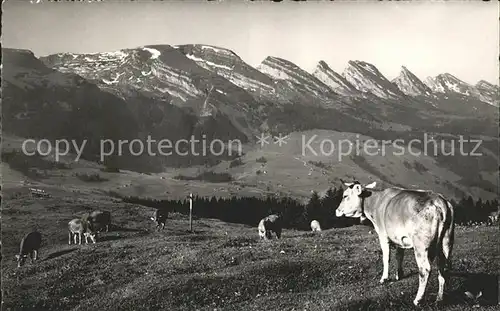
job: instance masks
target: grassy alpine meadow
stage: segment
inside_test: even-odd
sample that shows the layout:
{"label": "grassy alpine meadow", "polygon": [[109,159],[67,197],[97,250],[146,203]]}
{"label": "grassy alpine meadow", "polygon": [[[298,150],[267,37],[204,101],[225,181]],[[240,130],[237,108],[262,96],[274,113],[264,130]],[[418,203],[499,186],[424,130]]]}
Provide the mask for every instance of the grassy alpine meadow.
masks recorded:
{"label": "grassy alpine meadow", "polygon": [[[414,310],[412,302],[418,288],[418,274],[412,250],[407,251],[404,262],[405,279],[383,285],[378,284],[382,269],[381,253],[376,234],[371,227],[360,225],[338,229],[329,229],[319,233],[285,230],[281,240],[259,241],[256,227],[226,223],[212,219],[194,219],[194,232],[189,232],[188,218],[180,214],[172,214],[164,231],[157,232],[151,219],[153,208],[123,203],[118,200],[94,193],[78,194],[63,191],[50,198],[32,198],[26,193],[19,193],[9,198],[4,197],[2,216],[2,260],[3,310],[276,310]],[[500,255],[498,249],[500,234],[497,227],[480,226],[471,228],[457,227],[453,259],[453,270],[446,292],[446,304],[439,310],[498,310]],[[68,245],[67,222],[92,209],[110,210],[113,226],[110,232],[100,234],[96,244]],[[14,255],[18,252],[19,242],[23,235],[33,229],[39,230],[43,236],[40,259],[32,265],[29,261],[23,266],[17,269]],[[437,289],[437,271],[434,263],[421,310],[433,310]],[[391,254],[391,278],[395,273],[395,257]]]}

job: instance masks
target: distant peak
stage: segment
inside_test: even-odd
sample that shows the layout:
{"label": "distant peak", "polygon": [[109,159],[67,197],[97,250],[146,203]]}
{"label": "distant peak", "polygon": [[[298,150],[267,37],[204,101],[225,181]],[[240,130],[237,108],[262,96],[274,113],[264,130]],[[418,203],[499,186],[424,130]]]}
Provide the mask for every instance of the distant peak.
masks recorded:
{"label": "distant peak", "polygon": [[369,66],[373,66],[373,65],[365,61],[357,60],[351,60],[347,63],[353,65],[359,65],[363,66],[367,65]]}
{"label": "distant peak", "polygon": [[401,69],[400,76],[408,76],[412,78],[413,79],[418,79],[414,73],[409,70],[406,66],[401,66]]}
{"label": "distant peak", "polygon": [[343,77],[361,92],[367,92],[381,98],[395,98],[404,95],[398,88],[398,87],[389,81],[374,65],[364,61],[356,60],[351,60],[343,73]]}
{"label": "distant peak", "polygon": [[272,56],[268,56],[262,61],[261,66],[262,64],[271,63],[279,63],[282,65],[289,66],[287,67],[299,68],[299,66],[290,61],[287,60],[279,57]]}
{"label": "distant peak", "polygon": [[204,52],[209,51],[218,54],[233,57],[240,58],[235,52],[229,49],[217,46],[206,44],[187,44],[183,45],[178,45],[173,47],[182,51],[190,53],[194,51],[200,52]]}
{"label": "distant peak", "polygon": [[330,68],[327,63],[323,60],[320,60],[318,63],[317,67],[328,68]]}
{"label": "distant peak", "polygon": [[10,48],[6,48],[2,47],[2,52],[5,53],[5,52],[9,53],[13,53],[28,54],[34,56],[34,54],[31,50],[27,49]]}
{"label": "distant peak", "polygon": [[288,61],[282,58],[275,56],[267,56],[264,60],[264,61],[268,60],[271,61],[275,60],[276,61],[288,62]]}
{"label": "distant peak", "polygon": [[444,73],[437,76],[438,77],[450,79],[454,79],[457,80],[459,79],[453,75],[449,73]]}
{"label": "distant peak", "polygon": [[427,96],[431,94],[432,92],[431,88],[423,82],[405,66],[402,65],[400,75],[391,81],[405,94],[411,96],[417,96],[422,95]]}
{"label": "distant peak", "polygon": [[494,87],[498,87],[497,86],[489,82],[484,80],[481,80],[477,82],[476,86]]}

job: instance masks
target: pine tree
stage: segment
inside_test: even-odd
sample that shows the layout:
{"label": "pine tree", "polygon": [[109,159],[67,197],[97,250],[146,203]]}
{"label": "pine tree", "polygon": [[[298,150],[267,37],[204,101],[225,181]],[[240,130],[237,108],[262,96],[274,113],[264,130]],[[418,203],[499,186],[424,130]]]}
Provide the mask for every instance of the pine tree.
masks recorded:
{"label": "pine tree", "polygon": [[314,190],[309,201],[305,209],[304,221],[305,220],[308,225],[312,220],[316,220],[321,221],[321,209],[322,203],[318,193]]}

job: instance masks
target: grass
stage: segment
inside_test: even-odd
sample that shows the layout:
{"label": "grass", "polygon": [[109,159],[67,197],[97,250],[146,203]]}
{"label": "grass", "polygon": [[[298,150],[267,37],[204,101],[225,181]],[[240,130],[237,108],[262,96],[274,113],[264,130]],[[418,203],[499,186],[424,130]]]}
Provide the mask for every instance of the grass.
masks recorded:
{"label": "grass", "polygon": [[[34,200],[26,194],[4,201],[2,220],[3,245],[2,280],[4,300],[3,310],[226,310],[414,310],[412,303],[418,284],[417,270],[412,251],[407,251],[404,264],[406,277],[400,281],[384,285],[378,285],[382,267],[380,250],[376,236],[369,227],[363,226],[326,230],[319,234],[285,229],[282,240],[259,241],[256,228],[209,219],[194,220],[194,233],[188,232],[188,219],[182,215],[173,214],[163,232],[156,232],[149,218],[153,208],[118,202],[104,196],[74,196],[69,193],[60,193],[55,198]],[[457,227],[453,271],[448,289],[447,304],[442,310],[477,310],[473,304],[483,304],[482,310],[498,310],[498,306],[484,306],[498,299],[498,273],[500,266],[498,248],[499,230],[493,227],[466,228]],[[112,212],[114,230],[100,235],[98,243],[79,246],[67,245],[66,225],[70,219],[96,207]],[[19,241],[23,234],[37,227],[42,233],[44,238],[40,261],[17,269],[13,256],[17,252]],[[434,267],[423,303],[422,310],[435,310],[433,303],[437,289],[437,275]],[[483,291],[483,301],[467,301],[464,291],[476,292]],[[394,261],[391,265],[391,276],[395,273]]]}

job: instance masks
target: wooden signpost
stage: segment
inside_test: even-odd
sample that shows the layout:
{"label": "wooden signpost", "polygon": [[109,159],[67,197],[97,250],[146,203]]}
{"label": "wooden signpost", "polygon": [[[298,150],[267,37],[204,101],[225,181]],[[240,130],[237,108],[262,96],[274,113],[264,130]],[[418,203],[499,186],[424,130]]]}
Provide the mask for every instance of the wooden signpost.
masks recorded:
{"label": "wooden signpost", "polygon": [[188,196],[190,207],[189,205],[190,210],[189,217],[190,229],[191,233],[193,231],[192,226],[192,217],[193,201],[193,196],[191,192],[189,196]]}

